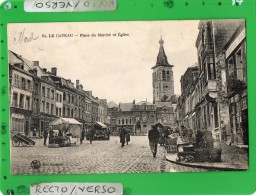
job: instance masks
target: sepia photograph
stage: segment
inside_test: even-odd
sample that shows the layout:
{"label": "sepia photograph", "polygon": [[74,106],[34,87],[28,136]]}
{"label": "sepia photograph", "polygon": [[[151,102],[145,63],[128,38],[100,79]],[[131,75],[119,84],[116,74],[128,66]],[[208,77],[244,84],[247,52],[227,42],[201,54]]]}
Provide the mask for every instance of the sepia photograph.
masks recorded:
{"label": "sepia photograph", "polygon": [[10,110],[10,158],[12,175],[80,174],[141,173],[203,172],[218,171],[247,171],[249,161],[247,83],[246,52],[246,24],[244,19],[228,19],[223,20],[189,20],[98,22],[36,23],[8,23],[9,100]]}

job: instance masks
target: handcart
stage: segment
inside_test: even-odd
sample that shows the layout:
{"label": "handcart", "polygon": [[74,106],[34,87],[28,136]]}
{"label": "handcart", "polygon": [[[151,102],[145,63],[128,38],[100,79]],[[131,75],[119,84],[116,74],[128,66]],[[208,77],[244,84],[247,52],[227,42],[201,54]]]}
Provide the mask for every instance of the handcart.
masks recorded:
{"label": "handcart", "polygon": [[12,144],[14,147],[25,146],[35,146],[35,144],[36,142],[26,136],[19,133],[16,133],[18,134],[12,135]]}

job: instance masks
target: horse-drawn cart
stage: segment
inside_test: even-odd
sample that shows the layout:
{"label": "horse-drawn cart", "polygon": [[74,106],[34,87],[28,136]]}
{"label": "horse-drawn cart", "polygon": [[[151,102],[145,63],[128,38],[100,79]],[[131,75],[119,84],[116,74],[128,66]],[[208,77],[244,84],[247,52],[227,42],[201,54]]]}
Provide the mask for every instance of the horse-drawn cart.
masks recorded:
{"label": "horse-drawn cart", "polygon": [[12,144],[14,147],[25,146],[35,146],[35,144],[36,142],[26,136],[19,133],[12,135],[11,139],[12,143]]}

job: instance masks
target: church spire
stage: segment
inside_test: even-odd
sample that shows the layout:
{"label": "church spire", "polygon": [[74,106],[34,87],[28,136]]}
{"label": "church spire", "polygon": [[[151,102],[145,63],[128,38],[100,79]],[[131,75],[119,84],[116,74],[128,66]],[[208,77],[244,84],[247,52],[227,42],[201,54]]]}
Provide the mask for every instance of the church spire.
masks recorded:
{"label": "church spire", "polygon": [[162,38],[162,35],[159,41],[160,46],[159,51],[157,58],[157,60],[156,65],[152,68],[159,66],[171,66],[171,67],[173,66],[169,64],[168,61],[167,57],[165,53],[164,48],[163,46],[164,42]]}

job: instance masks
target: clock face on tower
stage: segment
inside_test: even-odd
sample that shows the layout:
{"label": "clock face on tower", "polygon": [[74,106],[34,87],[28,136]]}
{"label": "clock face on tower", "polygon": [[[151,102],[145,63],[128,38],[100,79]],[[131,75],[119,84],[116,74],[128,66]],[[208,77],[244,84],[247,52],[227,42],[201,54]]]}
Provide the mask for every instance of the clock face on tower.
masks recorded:
{"label": "clock face on tower", "polygon": [[164,92],[167,92],[169,89],[169,85],[167,84],[166,83],[163,87]]}

